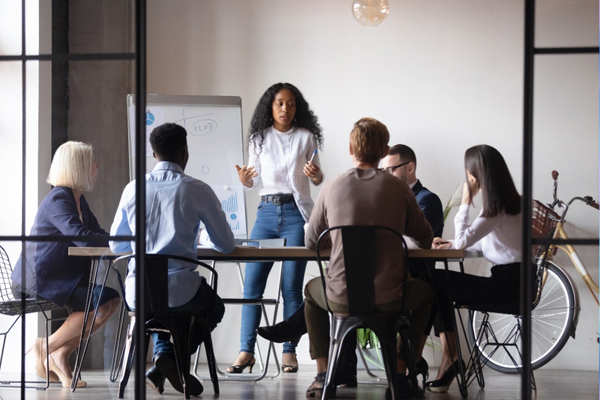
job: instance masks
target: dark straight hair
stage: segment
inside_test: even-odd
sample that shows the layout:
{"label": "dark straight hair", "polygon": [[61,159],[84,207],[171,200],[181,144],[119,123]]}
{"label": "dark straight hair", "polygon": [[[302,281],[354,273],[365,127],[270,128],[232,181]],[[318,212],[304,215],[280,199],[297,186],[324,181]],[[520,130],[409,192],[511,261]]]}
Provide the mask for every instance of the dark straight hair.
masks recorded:
{"label": "dark straight hair", "polygon": [[[512,178],[505,161],[501,154],[494,148],[488,145],[478,145],[467,149],[465,153],[465,169],[476,178],[478,186],[482,191],[483,211],[481,217],[494,217],[504,212],[509,215],[518,215],[521,211],[521,198],[517,191]],[[473,196],[471,192],[469,193],[471,200]]]}

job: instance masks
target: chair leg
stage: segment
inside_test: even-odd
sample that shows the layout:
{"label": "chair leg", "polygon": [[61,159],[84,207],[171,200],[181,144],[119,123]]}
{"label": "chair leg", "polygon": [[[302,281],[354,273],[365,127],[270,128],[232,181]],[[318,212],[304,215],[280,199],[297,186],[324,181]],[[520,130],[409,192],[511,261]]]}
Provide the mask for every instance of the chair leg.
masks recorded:
{"label": "chair leg", "polygon": [[322,400],[326,400],[331,398],[335,398],[336,394],[336,387],[334,381],[338,368],[341,351],[344,339],[349,329],[350,323],[346,320],[338,320],[335,318],[331,318],[330,346],[327,372],[323,386]]}
{"label": "chair leg", "polygon": [[191,331],[194,325],[194,318],[170,318],[169,323],[170,331],[172,336],[177,367],[184,391],[184,395],[185,399],[190,399],[190,394],[189,390],[190,364],[189,339],[192,333]]}
{"label": "chair leg", "polygon": [[135,317],[132,317],[129,326],[122,358],[123,364],[121,368],[122,372],[121,378],[119,384],[118,394],[118,398],[121,399],[124,397],[124,391],[129,379],[130,373],[132,368],[136,345],[134,331],[135,333]]}
{"label": "chair leg", "polygon": [[389,386],[393,400],[399,400],[400,398],[398,385],[396,357],[397,357],[396,350],[396,326],[389,327],[388,332],[381,332],[383,340],[380,340],[382,354]]}
{"label": "chair leg", "polygon": [[113,352],[113,358],[111,363],[111,367],[110,374],[109,378],[111,382],[115,382],[117,379],[122,365],[122,361],[124,354],[124,347],[122,343],[123,339],[122,336],[122,332],[124,325],[125,315],[127,312],[122,301],[119,312],[118,324],[117,325],[115,342]]}
{"label": "chair leg", "polygon": [[210,328],[208,324],[204,324],[204,340],[205,348],[209,370],[210,375],[213,386],[214,391],[215,395],[220,393],[219,386],[219,382],[216,367],[216,359],[215,359],[213,346]]}
{"label": "chair leg", "polygon": [[[466,399],[468,395],[468,387],[466,366],[461,362],[459,364],[459,371],[457,371],[456,379],[459,387],[459,390],[463,399]],[[460,339],[460,333],[457,327],[458,326],[455,314],[456,313],[459,313],[459,317],[462,328],[462,319],[458,310],[455,310],[455,313],[452,314],[452,321],[454,329],[455,345],[457,352],[459,360],[463,360]]]}
{"label": "chair leg", "polygon": [[[398,330],[402,343],[402,349],[407,367],[409,372],[409,379],[413,387],[415,396],[418,398],[419,392],[417,377],[415,370],[415,354],[413,346],[410,337],[411,329],[409,321],[402,321],[399,325]],[[423,392],[425,389],[425,381],[423,381]]]}

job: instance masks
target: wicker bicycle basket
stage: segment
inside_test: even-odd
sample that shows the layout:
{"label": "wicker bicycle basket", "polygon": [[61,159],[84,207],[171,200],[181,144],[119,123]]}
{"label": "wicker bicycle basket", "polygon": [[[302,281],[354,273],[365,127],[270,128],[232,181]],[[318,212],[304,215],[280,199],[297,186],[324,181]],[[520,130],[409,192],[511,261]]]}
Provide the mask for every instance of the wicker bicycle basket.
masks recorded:
{"label": "wicker bicycle basket", "polygon": [[[556,226],[561,217],[558,214],[550,208],[537,200],[532,200],[532,238],[547,238],[552,237]],[[533,254],[538,255],[545,250],[545,246],[535,245],[533,248]],[[556,254],[557,249],[555,246],[552,255]]]}

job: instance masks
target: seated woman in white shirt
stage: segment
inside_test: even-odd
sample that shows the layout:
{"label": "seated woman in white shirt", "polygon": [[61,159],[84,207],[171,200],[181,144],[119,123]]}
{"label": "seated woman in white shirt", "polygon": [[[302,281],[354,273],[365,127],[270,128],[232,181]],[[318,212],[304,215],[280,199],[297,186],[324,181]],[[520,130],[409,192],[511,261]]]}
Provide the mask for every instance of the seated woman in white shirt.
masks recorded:
{"label": "seated woman in white shirt", "polygon": [[[437,314],[436,329],[440,334],[443,350],[443,356],[436,380],[427,382],[427,390],[434,392],[446,392],[458,371],[460,361],[456,352],[454,332],[452,332],[452,316],[453,310],[449,298],[460,304],[478,304],[512,302],[518,301],[520,293],[520,273],[522,258],[522,245],[521,200],[504,159],[496,149],[487,145],[480,145],[469,148],[465,153],[465,165],[467,181],[464,185],[462,203],[454,221],[455,225],[455,239],[448,241],[435,237],[432,247],[437,249],[454,248],[459,249],[472,248],[481,251],[486,259],[492,263],[491,276],[484,277],[451,271],[436,270],[432,276],[434,289],[439,309]],[[473,198],[480,190],[482,194],[482,209],[477,218],[471,223],[469,213]],[[426,333],[434,322],[432,317]]]}
{"label": "seated woman in white shirt", "polygon": [[[262,182],[263,187],[259,191],[261,198],[258,208],[256,221],[251,234],[251,239],[286,238],[286,246],[304,246],[304,225],[308,222],[314,203],[310,196],[310,184],[319,185],[323,179],[317,149],[321,149],[323,138],[317,119],[299,90],[289,83],[279,83],[270,87],[261,97],[252,117],[249,139],[249,163],[243,167],[235,166],[246,191],[257,187]],[[241,346],[239,355],[227,372],[240,373],[247,368],[251,371],[255,362],[254,351],[256,340],[256,330],[259,326],[261,315],[260,306],[244,305],[242,309]],[[284,319],[293,314],[303,302],[303,283],[306,261],[285,261],[283,267],[282,292]],[[246,264],[244,288],[244,299],[262,299],[272,262]],[[283,347],[282,367],[284,372],[297,372],[298,366],[295,351],[296,343],[285,343]]]}

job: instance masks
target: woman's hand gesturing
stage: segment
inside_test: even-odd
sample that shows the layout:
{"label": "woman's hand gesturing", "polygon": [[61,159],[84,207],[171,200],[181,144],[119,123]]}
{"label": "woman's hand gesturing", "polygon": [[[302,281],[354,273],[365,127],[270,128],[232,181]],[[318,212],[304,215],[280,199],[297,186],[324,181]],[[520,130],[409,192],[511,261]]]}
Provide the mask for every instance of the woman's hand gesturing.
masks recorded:
{"label": "woman's hand gesturing", "polygon": [[239,180],[241,181],[243,185],[250,188],[253,184],[252,182],[252,178],[257,177],[258,173],[255,171],[254,167],[249,167],[245,165],[242,167],[238,166],[240,165],[234,165],[237,170],[239,176]]}
{"label": "woman's hand gesturing", "polygon": [[311,161],[308,161],[304,166],[303,170],[304,174],[312,180],[315,185],[319,185],[320,184],[322,180],[322,176],[321,171],[318,165],[317,165]]}

